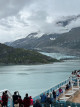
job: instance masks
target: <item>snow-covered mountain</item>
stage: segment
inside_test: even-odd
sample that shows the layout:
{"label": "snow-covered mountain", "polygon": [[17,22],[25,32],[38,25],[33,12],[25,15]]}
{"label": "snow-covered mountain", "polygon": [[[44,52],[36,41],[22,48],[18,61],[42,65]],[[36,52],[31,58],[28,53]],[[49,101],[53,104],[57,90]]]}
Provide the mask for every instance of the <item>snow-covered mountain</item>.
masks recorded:
{"label": "snow-covered mountain", "polygon": [[39,47],[36,45],[44,44],[48,41],[54,41],[58,36],[58,34],[44,34],[39,32],[36,32],[32,33],[28,35],[24,38],[16,40],[17,41],[9,42],[4,43],[9,46],[11,46],[17,48],[22,48],[29,49],[33,49]]}
{"label": "snow-covered mountain", "polygon": [[71,16],[65,17],[56,21],[55,23],[58,27],[62,27],[63,29],[61,34],[61,32],[59,33],[49,33],[45,34],[47,33],[35,32],[31,33],[24,38],[16,40],[16,41],[4,43],[7,45],[10,46],[17,48],[18,46],[18,48],[33,49],[45,51],[52,52],[54,51],[59,52],[64,52],[68,53],[75,52],[73,53],[78,52],[79,55],[80,53],[79,54],[80,50],[80,44],[79,46],[80,42],[80,15],[76,15],[78,16]]}
{"label": "snow-covered mountain", "polygon": [[30,34],[25,38],[20,39],[10,43],[5,43],[6,45],[11,46],[17,48],[21,48],[30,49],[43,51],[52,52],[68,53],[72,54],[76,54],[80,55],[80,44],[79,46],[80,42],[80,27],[76,27],[78,28],[73,28],[73,29],[66,33],[60,34],[44,34],[40,37],[37,37],[35,36],[39,34],[37,33],[32,33]]}

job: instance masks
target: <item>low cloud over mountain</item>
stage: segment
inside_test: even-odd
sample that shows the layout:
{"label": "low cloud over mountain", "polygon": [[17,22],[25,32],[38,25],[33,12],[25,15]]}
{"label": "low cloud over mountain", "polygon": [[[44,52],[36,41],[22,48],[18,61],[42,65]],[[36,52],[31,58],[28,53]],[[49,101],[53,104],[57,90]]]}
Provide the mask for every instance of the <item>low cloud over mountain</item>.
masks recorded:
{"label": "low cloud over mountain", "polygon": [[72,29],[68,32],[60,34],[41,34],[37,32],[32,33],[30,34],[25,38],[19,39],[13,42],[4,43],[7,45],[10,46],[17,48],[23,48],[33,50],[45,51],[50,52],[57,52],[71,54],[76,55],[80,55],[80,44],[79,46],[80,42],[80,27],[76,27],[78,28],[74,28]]}
{"label": "low cloud over mountain", "polygon": [[19,39],[23,37],[25,37],[29,34],[33,32],[41,31],[39,32],[44,33],[60,33],[67,32],[71,29],[75,27],[76,27],[80,26],[80,16],[79,18],[80,10],[80,0],[61,0],[43,0],[45,1],[39,0],[4,0],[0,1],[0,42],[13,41]]}

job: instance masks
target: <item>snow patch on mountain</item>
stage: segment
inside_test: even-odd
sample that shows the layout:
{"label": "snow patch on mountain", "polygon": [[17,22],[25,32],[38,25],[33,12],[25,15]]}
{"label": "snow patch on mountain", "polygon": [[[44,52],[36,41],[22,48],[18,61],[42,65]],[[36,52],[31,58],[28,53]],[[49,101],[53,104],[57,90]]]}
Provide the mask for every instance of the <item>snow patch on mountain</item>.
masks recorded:
{"label": "snow patch on mountain", "polygon": [[54,38],[50,38],[50,40],[57,40]]}
{"label": "snow patch on mountain", "polygon": [[39,38],[45,33],[38,32],[34,32],[36,33],[32,33],[27,36],[29,38]]}

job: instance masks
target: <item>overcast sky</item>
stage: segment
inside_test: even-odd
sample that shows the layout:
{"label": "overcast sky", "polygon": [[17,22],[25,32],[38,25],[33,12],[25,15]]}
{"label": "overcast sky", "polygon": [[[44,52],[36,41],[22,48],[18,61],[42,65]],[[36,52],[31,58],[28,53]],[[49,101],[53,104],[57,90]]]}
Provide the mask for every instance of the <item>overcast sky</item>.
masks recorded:
{"label": "overcast sky", "polygon": [[65,30],[68,28],[71,28],[75,26],[80,26],[80,19],[76,20],[69,24],[66,28],[56,25],[56,21],[63,20],[64,20],[66,16],[71,16],[75,15],[76,16],[80,14],[80,0],[0,0],[0,42],[12,41],[17,39],[20,38],[27,36],[29,33],[39,31],[43,33],[53,33]]}

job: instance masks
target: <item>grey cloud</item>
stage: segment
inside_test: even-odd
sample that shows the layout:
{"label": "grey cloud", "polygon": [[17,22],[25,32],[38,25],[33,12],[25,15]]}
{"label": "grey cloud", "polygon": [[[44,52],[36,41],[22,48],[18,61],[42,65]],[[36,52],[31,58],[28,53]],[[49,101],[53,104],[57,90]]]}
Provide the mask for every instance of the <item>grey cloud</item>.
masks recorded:
{"label": "grey cloud", "polygon": [[25,26],[29,26],[29,25],[28,21],[24,21],[21,17],[19,13],[17,16],[16,14],[16,21],[24,25]]}
{"label": "grey cloud", "polygon": [[41,23],[41,22],[44,23],[46,19],[46,17],[49,15],[45,12],[47,11],[38,11],[34,13],[27,19],[34,22]]}
{"label": "grey cloud", "polygon": [[15,16],[11,17],[8,17],[0,20],[0,26],[2,26],[5,30],[9,30],[9,31],[15,28],[19,25],[22,27],[23,27],[27,26],[25,27],[29,26],[28,23],[22,20],[21,19],[17,14],[16,18]]}
{"label": "grey cloud", "polygon": [[0,26],[2,26],[8,29],[10,29],[14,27],[10,24],[9,23],[8,21],[4,19],[5,20],[0,20]]}
{"label": "grey cloud", "polygon": [[76,22],[76,20],[80,19],[80,15],[76,15],[78,16],[75,15],[74,16],[70,16],[69,18],[69,16],[61,19],[61,20],[56,22],[57,25],[65,27],[65,26],[69,25],[72,21]]}
{"label": "grey cloud", "polygon": [[[5,38],[5,35],[8,35],[8,38],[10,35],[10,39],[17,38],[20,34],[20,37],[22,37],[21,35],[27,34],[32,32],[33,30],[34,32],[39,30],[45,33],[64,32],[67,30],[65,29],[70,29],[74,27],[74,26],[78,26],[80,25],[79,16],[76,15],[77,14],[80,14],[80,0],[0,0],[0,27],[1,25],[0,33],[1,31],[0,37],[3,34]],[[74,15],[78,18],[77,19],[73,21],[73,19],[68,23],[67,24],[65,27],[60,25],[56,24],[56,22],[63,21],[63,22],[67,20],[68,18],[66,16],[70,16],[71,19],[72,15]],[[29,17],[27,14],[25,13],[29,13]],[[61,16],[65,16],[66,17],[65,18],[63,17]],[[16,35],[17,33],[17,37]]]}
{"label": "grey cloud", "polygon": [[55,12],[57,12],[59,14],[60,11],[60,14],[67,15],[65,16],[70,15],[75,15],[80,14],[80,0],[55,0],[55,6],[54,4],[55,8]]}
{"label": "grey cloud", "polygon": [[0,0],[0,18],[9,17],[7,16],[15,15],[21,10],[25,7],[23,6],[28,6],[31,2],[33,0]]}

